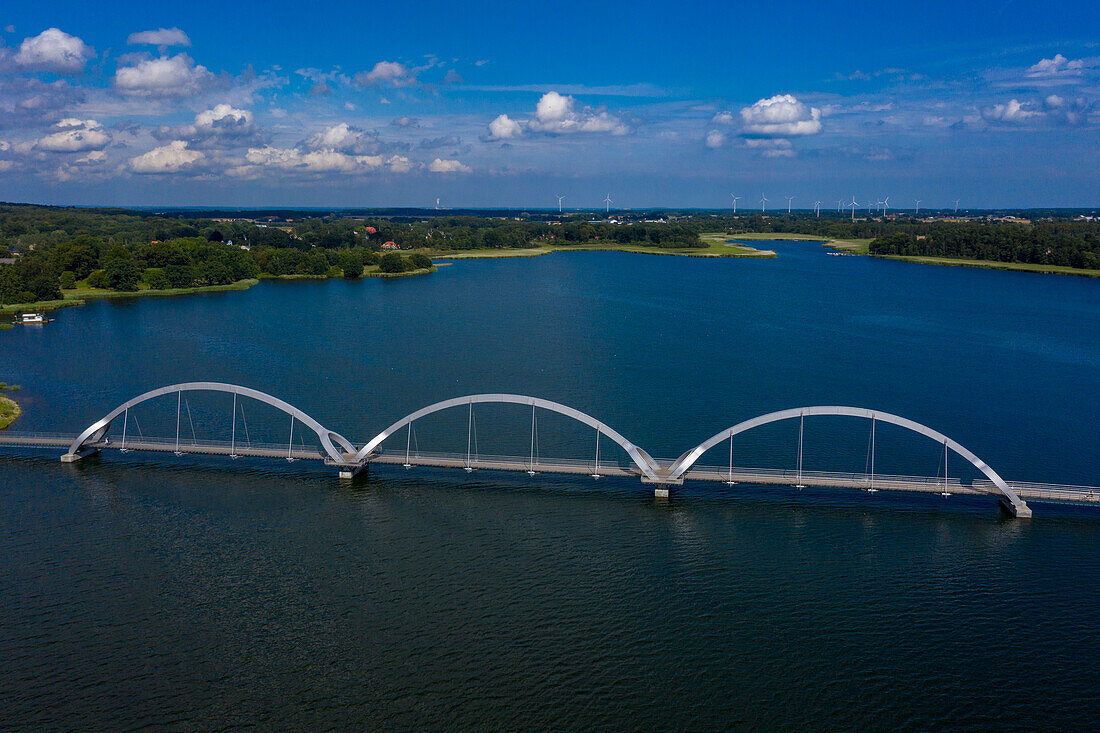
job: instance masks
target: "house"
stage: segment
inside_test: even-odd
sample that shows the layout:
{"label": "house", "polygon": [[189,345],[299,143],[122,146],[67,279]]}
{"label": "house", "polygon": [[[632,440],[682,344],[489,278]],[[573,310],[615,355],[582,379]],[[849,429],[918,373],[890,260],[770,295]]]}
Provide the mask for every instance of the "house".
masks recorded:
{"label": "house", "polygon": [[392,241],[388,241],[382,244],[382,249],[394,250],[398,249],[398,245]]}

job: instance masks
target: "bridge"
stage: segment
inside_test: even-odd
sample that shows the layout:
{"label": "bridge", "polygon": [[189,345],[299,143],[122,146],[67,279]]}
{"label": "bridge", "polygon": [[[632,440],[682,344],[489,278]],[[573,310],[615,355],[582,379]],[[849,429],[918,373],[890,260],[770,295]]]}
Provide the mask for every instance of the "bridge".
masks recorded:
{"label": "bridge", "polygon": [[[671,488],[687,481],[719,482],[732,486],[739,484],[858,489],[869,492],[898,491],[951,495],[983,495],[995,497],[1006,511],[1016,517],[1031,517],[1028,499],[1046,502],[1100,505],[1100,487],[1008,482],[963,445],[930,427],[890,413],[849,406],[810,406],[769,413],[736,424],[717,433],[672,461],[658,460],[610,426],[572,407],[540,398],[513,394],[476,394],[440,401],[404,416],[360,447],[294,406],[261,391],[237,385],[214,382],[190,382],[161,387],[124,402],[76,435],[0,432],[0,446],[65,448],[60,460],[70,463],[104,450],[216,455],[232,458],[255,457],[321,461],[338,469],[340,477],[350,479],[372,463],[461,469],[469,472],[481,470],[583,475],[593,477],[633,477],[653,486],[656,497],[668,498]],[[803,462],[804,424],[808,417],[841,416],[869,421],[868,470],[860,474],[804,469]],[[875,471],[876,429],[880,423],[893,424],[942,445],[942,477],[882,475]],[[734,466],[734,437],[764,425],[795,420],[799,425],[796,466],[790,469],[769,469]],[[486,455],[477,450],[475,405],[510,404],[530,410],[529,450],[527,455]],[[539,410],[567,417],[593,431],[593,454],[582,459],[550,458],[540,455],[538,425]],[[427,452],[412,444],[417,421],[448,410],[466,411],[466,452]],[[196,392],[231,394],[232,408],[227,422],[230,440],[198,438],[184,394]],[[251,441],[244,409],[246,399],[265,404],[289,416],[287,443],[260,443]],[[175,435],[169,439],[143,436],[133,409],[153,399],[176,396]],[[951,453],[967,462],[986,478],[966,484],[949,476],[948,461]],[[724,466],[698,465],[701,456],[728,441],[728,463]],[[623,450],[630,461],[624,464],[601,456],[601,444],[609,441]],[[185,404],[190,437],[182,430]],[[302,436],[312,433],[316,445],[306,445]]]}

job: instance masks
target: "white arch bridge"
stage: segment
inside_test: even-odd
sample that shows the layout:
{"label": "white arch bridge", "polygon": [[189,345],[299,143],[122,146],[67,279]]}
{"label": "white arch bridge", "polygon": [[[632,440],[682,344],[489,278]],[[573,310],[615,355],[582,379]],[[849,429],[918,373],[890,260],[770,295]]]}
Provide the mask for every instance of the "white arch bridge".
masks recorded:
{"label": "white arch bridge", "polygon": [[[587,475],[597,479],[606,476],[632,476],[655,486],[656,497],[668,497],[670,488],[689,480],[766,485],[809,486],[877,490],[914,491],[944,495],[979,494],[995,496],[1006,510],[1019,518],[1032,516],[1026,499],[1100,505],[1100,490],[1090,487],[1008,482],[967,448],[940,432],[911,420],[885,412],[849,406],[810,406],[779,411],[752,418],[721,431],[671,461],[659,461],[604,422],[569,406],[535,397],[512,394],[474,394],[434,403],[398,420],[360,447],[290,404],[256,389],[216,382],[190,382],[161,387],[124,402],[75,436],[0,431],[0,445],[66,447],[63,462],[72,462],[106,449],[216,455],[320,460],[339,469],[341,477],[350,478],[372,463],[460,468],[470,472],[477,469]],[[869,420],[868,470],[860,474],[806,470],[802,461],[805,419],[818,416],[841,416]],[[929,477],[888,475],[875,473],[875,436],[878,423],[893,424],[943,445],[943,476]],[[738,467],[733,464],[733,440],[737,435],[765,425],[788,420],[799,420],[797,466],[782,470]],[[488,404],[508,404],[530,409],[530,449],[526,455],[485,455],[477,448],[475,406]],[[540,456],[538,434],[538,410],[564,416],[593,430],[592,457],[576,460]],[[413,447],[416,421],[447,410],[466,411],[466,452],[430,453]],[[185,393],[210,392],[232,394],[232,411],[227,420],[230,440],[198,439]],[[263,403],[289,416],[286,444],[254,444],[249,433],[243,403],[248,400]],[[176,396],[175,435],[170,438],[153,438],[143,435],[133,409],[151,399]],[[986,477],[967,485],[949,477],[948,458],[952,451]],[[696,465],[704,454],[728,440],[728,464],[719,468]],[[622,449],[631,461],[623,465],[601,456],[601,445],[609,441]],[[302,438],[312,432],[317,444],[311,447]],[[398,446],[383,450],[387,441]]]}

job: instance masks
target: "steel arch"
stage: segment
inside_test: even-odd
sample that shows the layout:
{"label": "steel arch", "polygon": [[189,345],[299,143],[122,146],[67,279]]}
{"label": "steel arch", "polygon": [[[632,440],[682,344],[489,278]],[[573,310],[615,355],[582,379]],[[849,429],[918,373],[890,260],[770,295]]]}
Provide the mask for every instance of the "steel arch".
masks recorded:
{"label": "steel arch", "polygon": [[1020,498],[993,469],[962,445],[939,432],[919,423],[893,414],[862,408],[842,406],[812,406],[778,411],[747,420],[717,434],[680,456],[669,468],[666,478],[670,480],[678,479],[709,449],[735,435],[769,423],[805,416],[815,416],[822,415],[859,417],[878,420],[905,428],[944,444],[968,461],[985,475],[1005,498],[1018,510],[1029,513],[1026,503]]}
{"label": "steel arch", "polygon": [[[157,397],[184,391],[208,391],[230,393],[251,398],[274,407],[293,417],[314,431],[318,437],[325,452],[333,462],[343,464],[348,462],[346,455],[355,453],[355,446],[341,435],[328,429],[307,414],[290,404],[263,392],[242,386],[215,382],[191,382],[171,385],[152,390],[136,397],[118,406],[103,418],[86,428],[72,443],[68,451],[69,455],[76,455],[88,441],[95,442],[101,439],[109,429],[113,419],[130,408],[144,402]],[[343,449],[343,453],[333,444],[334,440]]]}
{"label": "steel arch", "polygon": [[438,402],[423,408],[399,420],[368,442],[355,456],[355,461],[362,461],[386,439],[413,421],[434,413],[455,407],[486,403],[506,403],[536,407],[566,416],[598,430],[623,448],[635,464],[647,478],[653,481],[659,481],[661,468],[650,455],[606,424],[582,412],[562,404],[529,396],[510,394],[478,394],[455,398]]}

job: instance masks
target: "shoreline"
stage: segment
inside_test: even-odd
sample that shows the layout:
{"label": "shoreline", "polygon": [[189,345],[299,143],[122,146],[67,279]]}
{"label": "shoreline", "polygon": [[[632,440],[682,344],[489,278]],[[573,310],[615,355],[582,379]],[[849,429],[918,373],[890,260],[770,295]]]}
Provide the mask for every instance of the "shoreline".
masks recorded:
{"label": "shoreline", "polygon": [[18,418],[22,413],[20,406],[16,401],[3,395],[0,395],[0,430],[4,430]]}
{"label": "shoreline", "polygon": [[[13,314],[24,311],[47,312],[66,308],[86,305],[88,300],[178,296],[247,290],[263,281],[319,281],[333,279],[352,279],[350,278],[308,275],[272,275],[262,274],[255,278],[248,278],[224,285],[204,286],[185,288],[159,289],[148,289],[132,291],[121,291],[81,288],[62,291],[63,298],[59,300],[41,301],[0,305],[0,314]],[[398,273],[384,273],[377,270],[364,268],[364,272],[360,279],[373,278],[389,279],[423,275],[436,272],[437,268],[433,264],[432,268],[424,268]]]}
{"label": "shoreline", "polygon": [[[620,252],[630,254],[710,258],[772,259],[778,257],[775,251],[755,248],[741,242],[776,241],[801,241],[852,254],[925,265],[964,267],[1096,278],[1100,278],[1100,271],[1064,266],[927,256],[877,255],[869,252],[870,239],[843,240],[793,233],[757,233],[734,234],[706,233],[699,235],[707,247],[666,249],[595,242],[576,245],[446,251],[431,249],[410,250],[409,254],[422,253],[434,259],[452,261],[471,259],[525,258],[545,256],[556,252],[587,251]],[[0,305],[0,314],[13,314],[23,311],[51,311],[85,305],[89,299],[160,297],[247,290],[262,281],[315,281],[341,278],[324,275],[277,275],[261,274],[255,278],[248,278],[224,285],[153,290],[121,291],[80,288],[62,291],[63,299],[57,300]],[[398,273],[383,273],[374,266],[366,266],[360,279],[375,278],[387,279],[419,276],[436,272],[438,268],[434,266]],[[12,324],[4,323],[2,327],[6,331]]]}

